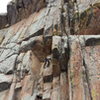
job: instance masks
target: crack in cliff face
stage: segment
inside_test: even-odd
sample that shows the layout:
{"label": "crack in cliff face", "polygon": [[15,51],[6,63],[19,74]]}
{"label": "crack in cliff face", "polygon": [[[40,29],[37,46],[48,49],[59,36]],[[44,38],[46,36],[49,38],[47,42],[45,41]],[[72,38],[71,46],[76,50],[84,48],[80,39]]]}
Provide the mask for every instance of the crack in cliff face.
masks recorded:
{"label": "crack in cliff face", "polygon": [[[89,73],[87,68],[87,64],[86,66],[85,62],[83,58],[83,65],[85,69],[85,74],[84,72],[85,76],[88,86],[89,93],[90,97],[90,100],[93,100],[91,91],[89,78]],[[84,88],[85,88],[85,87],[84,86]],[[86,94],[85,95],[86,97]]]}
{"label": "crack in cliff face", "polygon": [[88,46],[93,46],[100,45],[100,38],[96,39],[94,38],[89,39],[87,40],[85,45]]}

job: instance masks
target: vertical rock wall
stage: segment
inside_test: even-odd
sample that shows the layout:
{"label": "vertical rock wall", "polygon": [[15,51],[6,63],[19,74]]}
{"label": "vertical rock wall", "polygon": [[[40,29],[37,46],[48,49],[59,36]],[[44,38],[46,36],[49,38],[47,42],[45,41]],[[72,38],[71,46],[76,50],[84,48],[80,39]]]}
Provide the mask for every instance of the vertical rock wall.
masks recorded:
{"label": "vertical rock wall", "polygon": [[[47,3],[47,7],[33,14],[26,19],[24,19],[8,28],[0,30],[0,100],[99,100],[100,98],[100,61],[100,35],[94,36],[96,35],[70,35],[77,31],[73,29],[73,25],[78,26],[73,21],[73,15],[74,16],[73,12],[74,8],[72,1],[68,2],[67,0],[63,1],[59,0],[49,0]],[[70,9],[66,8],[70,6]],[[71,14],[72,16],[67,16]]]}
{"label": "vertical rock wall", "polygon": [[[13,66],[13,63],[9,66],[6,62],[2,60],[0,63],[0,67],[3,67],[4,64],[8,66],[8,68],[6,68],[6,71],[0,68],[1,73],[0,74],[0,78],[4,78],[0,80],[0,90],[1,90],[0,94],[4,94],[0,97],[3,98],[2,100],[7,97],[8,98],[7,100],[37,100],[82,100],[86,99],[91,100],[99,100],[100,96],[99,95],[99,90],[100,84],[99,80],[100,78],[99,74],[100,70],[99,65],[100,65],[99,61],[100,59],[99,55],[100,43],[100,36],[68,36],[70,37],[65,36],[61,37],[62,36],[53,36],[48,38],[53,42],[47,42],[51,44],[50,47],[52,52],[47,53],[39,50],[44,48],[41,43],[43,42],[40,37],[39,35],[37,39],[36,37],[34,38],[32,48],[28,41],[22,46],[20,48],[18,55],[14,58],[13,58],[13,54],[10,58],[17,59],[14,61],[10,60],[11,61],[15,63]],[[44,49],[48,51],[48,47],[46,45]],[[5,59],[9,60],[10,59],[8,57]],[[39,46],[39,47],[41,49],[35,48]],[[4,47],[2,49],[5,51]],[[1,87],[4,86],[5,88]],[[47,38],[49,37],[44,37]]]}

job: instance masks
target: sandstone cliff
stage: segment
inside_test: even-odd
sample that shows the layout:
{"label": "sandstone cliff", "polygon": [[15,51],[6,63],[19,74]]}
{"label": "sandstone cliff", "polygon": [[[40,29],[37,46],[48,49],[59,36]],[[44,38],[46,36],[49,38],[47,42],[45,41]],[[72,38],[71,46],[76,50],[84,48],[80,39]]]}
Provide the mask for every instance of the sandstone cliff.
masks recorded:
{"label": "sandstone cliff", "polygon": [[[87,16],[90,16],[92,14],[96,14],[98,26],[100,24],[99,22],[100,18],[98,17],[100,13],[99,3],[93,1],[93,13],[88,13],[92,11],[88,2],[85,8],[81,8],[82,5],[86,4],[86,1],[82,0],[79,7],[79,11],[77,14],[77,9],[73,14],[73,9],[72,2],[68,2],[68,0],[20,0],[16,0],[11,2],[8,6],[9,10],[7,16],[1,18],[2,20],[9,15],[9,20],[8,22],[4,20],[7,25],[9,22],[8,28],[4,28],[0,30],[0,100],[100,100],[100,52],[100,35],[94,35],[99,33],[99,26],[96,27],[95,30],[93,28],[97,25],[94,25],[94,18],[93,16],[90,22],[87,27],[87,21]],[[75,20],[75,24],[73,21],[73,16],[77,16],[75,17],[78,18],[78,14],[80,14],[82,18],[80,22]],[[89,31],[84,30],[84,26]],[[81,35],[72,35],[74,34],[83,34]],[[82,35],[84,34],[93,34],[91,35]],[[13,10],[12,7],[18,8]],[[20,9],[18,13],[15,12]],[[86,21],[82,22],[84,18]],[[83,16],[85,12],[86,16]],[[69,7],[70,9],[66,8]],[[68,15],[72,14],[71,16]]]}

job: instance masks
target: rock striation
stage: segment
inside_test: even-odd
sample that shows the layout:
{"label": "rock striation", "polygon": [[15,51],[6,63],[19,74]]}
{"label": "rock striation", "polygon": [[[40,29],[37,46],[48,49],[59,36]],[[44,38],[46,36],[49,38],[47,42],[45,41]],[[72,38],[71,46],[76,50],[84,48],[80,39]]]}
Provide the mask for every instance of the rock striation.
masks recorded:
{"label": "rock striation", "polygon": [[0,20],[1,24],[0,25],[0,29],[5,27],[10,26],[20,21],[25,18],[29,17],[29,15],[34,14],[32,13],[37,12],[41,9],[45,7],[46,7],[46,3],[45,0],[12,0],[7,6],[7,14],[6,15],[4,14],[0,15]]}
{"label": "rock striation", "polygon": [[[9,8],[10,22],[14,21],[10,27],[0,30],[0,100],[100,100],[100,52],[100,35],[78,35],[74,35],[77,29],[78,22],[75,23],[75,29],[74,26],[73,19],[71,19],[73,15],[73,11],[72,2],[68,2],[67,0],[47,0],[49,1],[43,0],[35,1],[31,2],[32,0],[17,0],[12,1],[10,6],[16,7],[19,6],[21,12],[19,12],[17,17],[13,17],[17,14],[12,12],[17,10],[7,7]],[[26,12],[22,11],[26,9],[26,8],[28,9]],[[90,30],[87,34],[92,34]],[[69,19],[68,14],[72,14],[70,17]],[[99,6],[96,6],[96,9],[99,9]],[[71,6],[72,7],[69,9],[66,8]],[[24,13],[26,16],[28,18],[25,18]],[[33,7],[33,2],[35,3]],[[30,6],[32,11],[30,11]],[[43,3],[46,2],[46,5]],[[99,34],[99,30],[98,33]]]}
{"label": "rock striation", "polygon": [[[71,34],[91,34],[92,31],[93,33],[94,34],[99,34],[100,28],[98,24],[100,24],[100,17],[99,19],[100,11],[100,1],[98,0],[90,0],[92,1],[86,0],[74,0],[76,1],[70,0],[72,1],[66,0],[13,0],[8,4],[7,9],[7,14],[0,14],[0,29],[5,28],[17,23],[18,22],[24,19],[29,17],[29,16],[35,12],[39,12],[40,10],[44,8],[49,9],[54,8],[55,11],[56,5],[61,11],[62,12],[58,15],[64,17],[63,20],[66,20],[67,23],[65,24],[69,24],[70,28],[71,28],[70,30],[72,31]],[[96,28],[95,32],[93,32],[92,27],[94,28],[97,27]],[[94,24],[96,24],[96,26],[92,26]],[[66,23],[62,22],[60,23],[64,23],[64,24]],[[74,28],[76,29],[71,29]],[[86,33],[85,31],[86,29]],[[73,32],[74,31],[76,32]]]}

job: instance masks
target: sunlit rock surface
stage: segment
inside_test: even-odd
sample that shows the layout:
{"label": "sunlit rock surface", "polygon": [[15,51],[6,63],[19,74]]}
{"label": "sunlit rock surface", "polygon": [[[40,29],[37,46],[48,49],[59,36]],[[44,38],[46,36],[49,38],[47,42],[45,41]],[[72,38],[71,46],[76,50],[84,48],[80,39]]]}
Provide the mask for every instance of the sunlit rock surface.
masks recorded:
{"label": "sunlit rock surface", "polygon": [[[29,17],[25,18],[21,17],[22,20],[15,24],[7,28],[0,30],[0,100],[100,100],[100,43],[100,35],[94,35],[91,30],[88,34],[93,34],[91,35],[85,35],[84,30],[82,35],[71,35],[73,31],[72,22],[70,27],[68,21],[68,17],[65,16],[69,13],[64,12],[69,10],[66,9],[66,4],[67,0],[65,0],[65,3],[60,0],[51,0],[47,1],[43,0],[43,2],[46,2],[46,7],[43,6],[39,8],[35,8],[39,10],[33,12]],[[24,0],[27,9],[29,4]],[[64,3],[64,7],[62,10],[62,3]],[[98,10],[100,6],[96,6]],[[100,34],[99,30],[97,34]],[[76,28],[78,23],[76,23]],[[13,17],[15,16],[10,15]],[[74,29],[77,30],[78,28]],[[20,1],[22,0],[17,0]],[[26,13],[21,13],[24,14]]]}
{"label": "sunlit rock surface", "polygon": [[[63,15],[65,17],[64,20],[68,21],[67,23],[69,22],[68,19],[70,15],[70,19],[75,19],[73,20],[77,19],[77,18],[75,17],[78,12],[80,16],[76,16],[78,17],[79,17],[78,20],[80,19],[81,20],[81,15],[80,14],[83,12],[88,9],[91,8],[94,10],[92,11],[90,11],[88,16],[87,14],[84,15],[86,20],[84,21],[88,23],[87,21],[88,20],[87,17],[90,19],[90,23],[92,20],[93,24],[95,24],[95,19],[97,19],[96,23],[97,21],[98,23],[96,24],[100,24],[98,21],[100,20],[98,12],[100,12],[100,0],[74,0],[76,1],[70,0],[71,1],[65,0],[13,0],[8,4],[7,9],[7,14],[0,14],[0,29],[8,27],[24,19],[24,18],[28,18],[29,16],[35,12],[39,12],[41,9],[45,8],[49,10],[49,9],[53,8],[52,11],[55,11],[56,7],[58,7],[60,11],[62,8],[62,12],[57,14],[59,14],[59,16]],[[94,15],[96,12],[96,16],[92,16],[92,19],[90,18],[93,11]],[[80,28],[79,22],[82,22],[80,21],[79,21],[77,26]],[[93,6],[94,4],[98,4],[98,6]],[[95,34],[99,34],[96,32],[92,33]],[[54,22],[55,24],[55,22],[50,20],[49,22]],[[80,32],[80,34],[84,34],[85,33]],[[88,31],[88,33],[86,32],[85,34],[90,34]],[[100,31],[100,30],[97,29],[96,31]],[[58,10],[55,12],[59,12]],[[76,26],[76,30],[78,30],[77,28]],[[58,19],[56,18],[55,18],[56,20]],[[89,24],[93,25],[92,24],[92,23]],[[82,24],[84,25],[83,22]],[[58,21],[57,23],[59,23]],[[82,31],[84,31],[83,29]],[[76,12],[73,12],[74,11]],[[73,14],[70,14],[71,13]]]}

